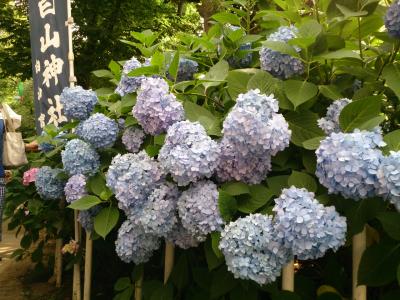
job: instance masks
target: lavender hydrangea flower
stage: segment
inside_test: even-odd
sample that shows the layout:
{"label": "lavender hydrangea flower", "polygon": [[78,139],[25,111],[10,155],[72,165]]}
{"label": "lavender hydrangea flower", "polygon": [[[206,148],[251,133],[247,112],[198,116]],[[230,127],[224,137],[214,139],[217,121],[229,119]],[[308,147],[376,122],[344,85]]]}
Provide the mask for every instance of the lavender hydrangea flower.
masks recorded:
{"label": "lavender hydrangea flower", "polygon": [[98,214],[101,210],[101,206],[97,205],[96,206],[89,208],[91,209],[79,211],[78,218],[77,220],[81,225],[87,232],[92,232],[94,228],[94,219]]}
{"label": "lavender hydrangea flower", "polygon": [[[304,66],[302,62],[297,58],[291,56],[287,54],[284,54],[266,47],[262,47],[260,51],[260,59],[261,69],[269,72],[274,76],[284,79],[286,79],[298,74],[301,75],[304,71]],[[296,37],[298,32],[297,28],[293,26],[289,27],[285,26],[280,26],[276,32],[271,34],[266,41],[283,42],[287,42],[292,39]],[[301,48],[295,47],[296,52],[300,52]]]}
{"label": "lavender hydrangea flower", "polygon": [[118,233],[118,237],[115,243],[116,245],[116,252],[122,261],[128,263],[132,262],[136,264],[146,263],[150,258],[155,250],[159,248],[160,244],[160,241],[158,237],[154,235],[145,233],[142,226],[135,224],[128,220],[123,223],[119,229]]}
{"label": "lavender hydrangea flower", "polygon": [[[177,73],[176,82],[186,81],[193,80],[194,74],[199,71],[198,70],[198,63],[195,61],[185,58],[181,57],[179,60],[178,72]],[[174,80],[171,75],[167,72],[167,76],[170,80]]]}
{"label": "lavender hydrangea flower", "polygon": [[73,119],[80,120],[84,120],[89,117],[98,101],[96,93],[91,90],[84,90],[80,85],[75,87],[66,87],[63,91],[60,96],[60,101],[63,106],[65,116]]}
{"label": "lavender hydrangea flower", "polygon": [[125,146],[128,151],[132,153],[135,153],[139,151],[145,137],[145,133],[141,129],[134,127],[128,127],[124,132],[122,136],[122,142]]}
{"label": "lavender hydrangea flower", "polygon": [[319,179],[320,183],[328,189],[329,193],[340,194],[344,197],[356,200],[372,197],[376,195],[379,187],[377,175],[378,170],[382,157],[382,152],[377,148],[385,145],[379,127],[372,132],[356,130],[352,133],[333,133],[322,141],[319,147],[316,151],[317,159],[317,166],[316,175]]}
{"label": "lavender hydrangea flower", "polygon": [[148,78],[144,80],[138,93],[137,100],[132,112],[135,117],[146,133],[153,135],[157,135],[165,132],[173,124],[179,121],[184,120],[185,116],[183,107],[181,103],[177,101],[175,96],[168,92],[168,84],[162,78]]}
{"label": "lavender hydrangea flower", "polygon": [[384,156],[382,159],[377,176],[380,184],[379,193],[386,198],[388,198],[400,213],[400,152],[391,151],[389,156]]}
{"label": "lavender hydrangea flower", "polygon": [[218,203],[219,192],[216,185],[211,181],[202,181],[195,183],[182,193],[177,202],[179,216],[183,226],[191,233],[196,236],[206,236],[210,233],[216,231],[221,231],[224,224],[219,212]]}
{"label": "lavender hydrangea flower", "polygon": [[96,113],[82,123],[78,130],[76,130],[76,134],[96,148],[108,148],[113,146],[117,138],[119,130],[118,125],[115,121],[111,119],[100,113]]}
{"label": "lavender hydrangea flower", "polygon": [[177,182],[179,186],[183,186],[187,185],[191,182],[195,182],[204,177],[210,178],[218,164],[220,151],[217,143],[208,136],[203,126],[197,122],[193,123],[188,121],[181,121],[171,126],[168,131],[164,144],[159,153],[158,158],[163,168],[172,175],[173,179]]}
{"label": "lavender hydrangea flower", "polygon": [[146,233],[153,234],[162,237],[166,237],[173,229],[177,222],[176,212],[177,200],[179,196],[179,190],[173,183],[164,183],[151,192],[144,207],[136,221],[141,225]]}
{"label": "lavender hydrangea flower", "polygon": [[142,75],[143,76],[135,76],[131,77],[127,75],[135,69],[139,68],[146,65],[143,65],[134,57],[129,60],[125,62],[123,67],[122,74],[120,81],[115,91],[115,93],[119,94],[121,97],[126,95],[127,94],[135,92],[139,89],[142,82],[146,77]]}
{"label": "lavender hydrangea flower", "polygon": [[387,29],[389,35],[394,38],[400,38],[400,1],[396,0],[395,0],[387,10],[385,17],[385,26]]}
{"label": "lavender hydrangea flower", "polygon": [[283,189],[282,194],[275,200],[276,204],[273,210],[275,212],[274,227],[276,236],[282,240],[286,248],[290,249],[299,259],[316,259],[324,256],[327,250],[331,249],[335,251],[345,243],[346,231],[347,227],[346,218],[340,216],[336,211],[334,207],[325,207],[314,198],[314,193],[308,192],[305,188],[300,189],[292,186],[291,188]]}
{"label": "lavender hydrangea flower", "polygon": [[345,98],[334,101],[329,107],[328,106],[326,117],[318,119],[318,126],[328,135],[332,133],[333,132],[337,133],[341,131],[339,123],[339,118],[340,114],[343,109],[347,104],[351,103],[352,100]]}
{"label": "lavender hydrangea flower", "polygon": [[77,174],[70,177],[65,186],[64,189],[67,203],[71,203],[79,199],[88,194],[86,187],[86,178],[85,176],[81,174]]}
{"label": "lavender hydrangea flower", "polygon": [[232,272],[235,278],[248,279],[255,281],[261,285],[275,281],[280,274],[282,268],[292,257],[290,253],[276,237],[272,223],[272,217],[259,214],[252,214],[243,218],[239,218],[234,222],[229,223],[222,232],[219,247],[225,257],[226,263],[229,271]]}
{"label": "lavender hydrangea flower", "polygon": [[206,238],[203,236],[196,236],[191,233],[185,228],[183,226],[180,221],[179,219],[177,223],[166,237],[166,240],[172,243],[182,249],[186,249],[193,248],[197,247],[201,242],[205,241]]}
{"label": "lavender hydrangea flower", "polygon": [[164,176],[162,171],[158,163],[147,155],[144,151],[134,154],[129,153],[124,155],[119,154],[114,157],[108,170],[106,177],[107,186],[114,192],[117,199],[119,208],[123,210],[128,217],[136,216],[138,212],[142,209],[148,197],[155,187],[160,184]]}
{"label": "lavender hydrangea flower", "polygon": [[62,169],[53,169],[47,166],[43,166],[45,167],[41,167],[37,173],[35,183],[36,189],[41,198],[45,200],[58,200],[64,198],[64,192],[65,180],[59,177],[60,173],[62,173]]}
{"label": "lavender hydrangea flower", "polygon": [[68,174],[73,175],[81,174],[90,176],[95,174],[99,170],[100,164],[100,158],[98,154],[92,146],[85,142],[81,140],[77,139],[73,139],[68,142],[65,147],[61,154],[63,163],[64,169]]}

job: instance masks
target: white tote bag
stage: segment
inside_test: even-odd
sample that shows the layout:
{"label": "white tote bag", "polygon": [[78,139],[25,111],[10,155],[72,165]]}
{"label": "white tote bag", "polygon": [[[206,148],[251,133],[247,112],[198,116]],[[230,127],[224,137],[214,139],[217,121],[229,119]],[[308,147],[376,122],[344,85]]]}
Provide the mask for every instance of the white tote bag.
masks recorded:
{"label": "white tote bag", "polygon": [[25,145],[20,132],[16,132],[16,130],[19,126],[21,121],[21,116],[17,115],[7,104],[1,104],[4,118],[5,131],[3,135],[3,165],[7,167],[17,167],[28,163],[28,161],[25,152]]}

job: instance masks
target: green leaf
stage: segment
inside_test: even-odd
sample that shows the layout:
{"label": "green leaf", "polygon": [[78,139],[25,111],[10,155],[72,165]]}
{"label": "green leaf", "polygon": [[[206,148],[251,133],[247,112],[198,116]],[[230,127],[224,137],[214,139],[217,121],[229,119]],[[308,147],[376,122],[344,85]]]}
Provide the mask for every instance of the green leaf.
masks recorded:
{"label": "green leaf", "polygon": [[161,146],[159,145],[149,145],[145,147],[145,150],[147,154],[151,157],[153,157],[157,156],[161,148]]}
{"label": "green leaf", "polygon": [[311,176],[305,173],[296,171],[292,171],[292,173],[289,178],[288,181],[288,186],[294,186],[298,188],[306,188],[308,191],[315,192],[317,191],[317,184],[314,178]]}
{"label": "green leaf", "polygon": [[129,72],[128,75],[130,77],[140,76],[143,75],[151,75],[158,74],[159,72],[159,66],[156,66],[152,65],[150,66],[146,66],[138,68],[135,69]]}
{"label": "green leaf", "polygon": [[388,154],[389,151],[400,151],[400,129],[399,129],[385,135],[383,139],[384,141],[387,145],[385,148]]}
{"label": "green leaf", "polygon": [[369,13],[366,11],[362,11],[364,10],[358,11],[353,11],[345,6],[338,4],[336,4],[336,6],[345,17],[345,18],[358,17],[367,15]]}
{"label": "green leaf", "polygon": [[246,93],[248,89],[247,85],[250,79],[255,73],[255,69],[241,69],[239,70],[235,70],[229,71],[227,78],[226,76],[227,86],[228,92],[232,99],[236,99],[238,95],[242,93]]}
{"label": "green leaf", "polygon": [[164,54],[158,51],[156,51],[153,55],[151,59],[151,65],[159,66],[160,68],[164,66],[165,57]]}
{"label": "green leaf", "polygon": [[337,86],[333,85],[319,85],[318,87],[321,94],[330,99],[335,100],[342,98],[344,97],[341,94],[340,90]]}
{"label": "green leaf", "polygon": [[250,197],[246,197],[248,198],[242,200],[242,199],[238,201],[238,210],[244,213],[252,213],[267,204],[274,194],[270,189],[260,184],[256,184],[258,185],[253,185],[249,186],[250,192]]}
{"label": "green leaf", "polygon": [[370,246],[363,254],[358,271],[358,284],[360,285],[364,284],[373,287],[386,285],[396,279],[397,266],[400,262],[400,243],[395,243],[391,241],[386,241],[384,240],[377,244]]}
{"label": "green leaf", "polygon": [[287,188],[288,186],[288,180],[289,176],[287,175],[281,175],[279,176],[267,177],[267,183],[270,190],[273,195],[278,196],[280,195],[283,188]]}
{"label": "green leaf", "polygon": [[212,242],[210,237],[209,236],[204,244],[204,249],[207,263],[209,271],[213,270],[218,267],[224,262],[224,258],[223,257],[219,257],[215,254],[212,246]]}
{"label": "green leaf", "polygon": [[279,292],[272,294],[271,300],[301,300],[301,297],[293,292],[287,291],[279,291]]}
{"label": "green leaf", "polygon": [[175,80],[176,78],[178,73],[179,67],[179,51],[177,51],[174,56],[169,68],[169,73]]}
{"label": "green leaf", "polygon": [[223,60],[222,60],[216,64],[209,69],[208,73],[205,74],[204,78],[202,78],[202,81],[206,81],[202,83],[206,89],[212,86],[217,86],[224,82],[228,74],[229,69],[229,65],[227,61]]}
{"label": "green leaf", "polygon": [[319,136],[321,137],[317,137],[304,141],[303,143],[303,147],[308,150],[316,150],[319,146],[321,141],[326,137],[322,136]]}
{"label": "green leaf", "polygon": [[219,248],[219,244],[221,237],[221,233],[217,231],[213,232],[212,231],[211,236],[212,248],[214,252],[214,253],[218,258],[222,258],[223,256],[223,254]]}
{"label": "green leaf", "polygon": [[381,223],[386,233],[392,238],[396,240],[400,240],[400,214],[396,212],[383,212],[379,214],[378,213],[377,218]]}
{"label": "green leaf", "polygon": [[318,137],[324,136],[324,133],[321,128],[318,127],[317,122],[319,116],[311,111],[303,111],[301,112],[290,112],[285,115],[285,117],[289,124],[290,129],[292,130],[292,135],[291,140],[294,144],[298,146],[303,147],[303,142]]}
{"label": "green leaf", "polygon": [[174,298],[174,294],[173,287],[171,284],[161,285],[158,289],[155,290],[151,296],[150,300],[173,300]]}
{"label": "green leaf", "polygon": [[77,210],[86,210],[102,202],[98,197],[90,195],[87,195],[71,203],[68,207],[69,208]]}
{"label": "green leaf", "polygon": [[271,49],[271,50],[279,52],[283,54],[287,54],[293,57],[299,58],[299,54],[297,52],[294,47],[285,42],[277,41],[266,41],[262,43],[263,45],[263,47]]}
{"label": "green leaf", "polygon": [[118,278],[117,282],[114,285],[114,290],[117,291],[121,291],[128,288],[128,287],[132,285],[131,281],[129,277],[120,277],[122,278]]}
{"label": "green leaf", "polygon": [[119,78],[121,74],[121,69],[119,64],[113,60],[111,60],[108,66],[111,71],[115,77]]}
{"label": "green leaf", "polygon": [[226,183],[221,186],[222,190],[232,196],[235,196],[244,194],[248,194],[250,193],[249,186],[246,184],[242,182],[228,182],[230,183]]}
{"label": "green leaf", "polygon": [[322,31],[322,26],[315,20],[308,20],[299,27],[299,36],[302,37],[311,37],[316,38]]}
{"label": "green leaf", "polygon": [[227,24],[228,23],[232,25],[235,25],[240,26],[240,19],[237,15],[230,13],[226,12],[222,12],[213,15],[212,18],[213,19],[223,24]]}
{"label": "green leaf", "polygon": [[209,135],[221,136],[221,132],[220,123],[217,117],[216,117],[208,110],[190,101],[186,101],[184,104],[185,114],[187,119],[193,122],[197,121],[201,123],[206,130]]}
{"label": "green leaf", "polygon": [[397,281],[400,286],[400,263],[397,268],[397,275],[396,278],[397,276]]}
{"label": "green leaf", "polygon": [[189,281],[189,264],[188,259],[186,253],[182,253],[177,260],[173,268],[170,279],[171,279],[172,283],[175,285],[178,290],[182,290],[188,285]]}
{"label": "green leaf", "polygon": [[111,230],[115,227],[118,221],[119,217],[119,211],[117,208],[113,207],[107,207],[102,209],[99,213],[94,219],[94,228],[97,234],[104,238],[108,235]]}
{"label": "green leaf", "polygon": [[233,217],[237,210],[237,202],[235,198],[224,191],[223,190],[219,190],[219,195],[218,204],[221,216],[226,222],[230,221]]}
{"label": "green leaf", "polygon": [[381,98],[378,96],[371,96],[373,97],[368,97],[361,100],[354,101],[346,105],[341,112],[339,119],[340,126],[344,132],[352,132],[355,128],[373,129],[368,127],[376,122],[371,123],[370,120],[376,117],[380,114],[381,104]]}
{"label": "green leaf", "polygon": [[231,273],[227,271],[225,267],[218,269],[213,275],[213,277],[210,290],[211,298],[212,299],[217,299],[222,296],[226,294],[235,288],[238,283],[233,277]]}
{"label": "green leaf", "polygon": [[113,79],[114,77],[113,73],[108,70],[96,70],[94,71],[91,72],[97,77],[102,78],[109,78]]}
{"label": "green leaf", "polygon": [[345,49],[342,49],[338,50],[322,54],[319,55],[313,58],[318,59],[336,59],[349,58],[353,58],[360,59],[360,57],[358,53],[352,50]]}
{"label": "green leaf", "polygon": [[254,288],[251,286],[246,289],[241,285],[237,285],[230,293],[229,298],[231,300],[255,300],[259,299],[258,296],[258,290]]}
{"label": "green leaf", "polygon": [[316,96],[318,92],[318,87],[312,83],[306,81],[288,80],[283,82],[283,84],[286,95],[290,101],[291,101],[294,106],[295,109],[300,105],[310,100]]}
{"label": "green leaf", "polygon": [[98,196],[107,188],[106,185],[104,177],[100,174],[99,173],[94,176],[90,177],[87,184],[91,192]]}
{"label": "green leaf", "polygon": [[382,74],[382,78],[386,79],[386,84],[389,88],[393,90],[393,91],[400,100],[400,69],[399,65],[389,64],[384,67]]}

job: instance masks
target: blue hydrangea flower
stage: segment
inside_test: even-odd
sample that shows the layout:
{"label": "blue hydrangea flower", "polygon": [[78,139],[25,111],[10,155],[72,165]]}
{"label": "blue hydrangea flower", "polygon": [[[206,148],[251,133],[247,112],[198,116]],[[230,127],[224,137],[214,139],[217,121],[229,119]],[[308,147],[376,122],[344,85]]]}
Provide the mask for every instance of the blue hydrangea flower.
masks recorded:
{"label": "blue hydrangea flower", "polygon": [[[181,57],[179,60],[179,63],[177,75],[176,82],[187,81],[193,80],[194,76],[194,74],[198,72],[198,63],[195,61],[185,58]],[[167,76],[170,80],[174,80],[171,75],[167,72]],[[169,65],[167,68],[169,69]]]}
{"label": "blue hydrangea flower", "polygon": [[136,103],[132,111],[133,114],[146,133],[153,135],[157,135],[167,131],[168,128],[173,124],[179,121],[184,120],[185,116],[184,110],[182,104],[176,100],[176,97],[172,94],[168,92],[168,84],[162,78],[146,78],[143,82],[138,94]]}
{"label": "blue hydrangea flower", "polygon": [[181,121],[171,126],[168,131],[164,144],[159,153],[158,158],[162,166],[173,178],[177,182],[179,186],[183,186],[187,185],[191,182],[195,182],[204,177],[210,178],[218,164],[220,151],[217,143],[208,136],[203,126],[197,122],[193,123],[188,121]]}
{"label": "blue hydrangea flower", "polygon": [[145,137],[145,133],[141,129],[134,127],[128,127],[124,132],[122,136],[122,142],[125,146],[128,151],[132,153],[135,153],[139,151]]}
{"label": "blue hydrangea flower", "polygon": [[[267,71],[273,75],[280,78],[285,79],[289,78],[295,75],[301,75],[304,71],[304,66],[302,62],[297,58],[295,58],[287,54],[283,54],[279,52],[266,47],[262,47],[260,51],[260,59],[261,69]],[[285,26],[280,26],[276,32],[271,34],[267,39],[267,41],[283,42],[287,42],[292,39],[296,37],[298,32],[297,28],[293,26],[289,27]],[[301,48],[295,47],[296,52],[300,52]]]}
{"label": "blue hydrangea flower", "polygon": [[238,54],[233,56],[228,57],[227,60],[229,64],[232,68],[249,68],[252,62],[252,56],[253,58],[252,52],[247,52],[252,49],[252,47],[251,43],[245,43],[245,44],[239,46]]}
{"label": "blue hydrangea flower", "polygon": [[261,285],[275,281],[280,274],[282,268],[292,257],[290,253],[276,237],[272,223],[272,217],[259,214],[252,214],[243,218],[239,218],[234,222],[229,223],[222,232],[219,247],[223,254],[229,271],[232,272],[235,278],[248,279],[255,281]]}
{"label": "blue hydrangea flower", "polygon": [[180,221],[179,219],[178,221],[171,231],[170,231],[166,237],[166,240],[172,243],[182,249],[186,249],[193,248],[197,247],[201,242],[205,241],[206,238],[203,236],[196,236],[191,233],[185,228],[183,226]]}
{"label": "blue hydrangea flower", "polygon": [[118,202],[119,208],[123,210],[128,217],[136,217],[137,213],[141,211],[148,197],[155,187],[159,185],[162,181],[164,176],[158,162],[151,158],[143,151],[135,154],[130,153],[123,155],[119,154],[113,158],[108,170],[106,177],[107,186],[114,192]]}
{"label": "blue hydrangea flower", "polygon": [[64,192],[65,180],[59,177],[60,173],[62,173],[62,169],[53,169],[47,166],[43,166],[45,167],[41,167],[37,173],[35,183],[36,189],[41,198],[45,200],[58,200],[64,198]]}
{"label": "blue hydrangea flower", "polygon": [[345,98],[334,101],[329,107],[328,106],[326,117],[318,119],[318,126],[328,135],[332,133],[333,132],[337,133],[341,131],[339,123],[339,118],[340,114],[344,107],[352,101],[352,100]]}
{"label": "blue hydrangea flower", "polygon": [[389,156],[385,156],[382,158],[380,167],[377,175],[378,177],[380,186],[379,191],[382,196],[389,199],[391,203],[392,203],[400,213],[400,152],[391,151]]}
{"label": "blue hydrangea flower", "polygon": [[389,35],[394,38],[400,38],[400,1],[396,0],[395,0],[387,10],[385,17],[385,26],[387,29]]}
{"label": "blue hydrangea flower", "polygon": [[60,96],[60,101],[63,106],[65,116],[73,119],[80,120],[84,120],[89,117],[98,101],[96,93],[91,90],[84,90],[80,85],[75,87],[66,87],[63,91]]}
{"label": "blue hydrangea flower", "polygon": [[180,193],[177,187],[171,183],[164,183],[152,191],[147,200],[139,216],[135,221],[141,225],[146,233],[153,234],[162,237],[166,237],[173,229],[177,223],[176,211],[177,201]]}
{"label": "blue hydrangea flower", "polygon": [[123,68],[120,81],[115,91],[115,93],[119,94],[121,97],[126,95],[127,94],[135,92],[139,89],[142,82],[146,77],[142,75],[140,76],[134,76],[132,77],[128,76],[129,72],[130,72],[135,69],[139,68],[146,65],[142,65],[135,57],[132,57],[131,59],[125,62]]}
{"label": "blue hydrangea flower", "polygon": [[71,203],[79,199],[88,194],[86,187],[86,178],[85,176],[81,174],[77,174],[70,177],[65,186],[64,189],[67,203]]}
{"label": "blue hydrangea flower", "polygon": [[117,121],[119,130],[122,131],[125,129],[125,123],[126,123],[125,119],[121,118],[120,117]]}
{"label": "blue hydrangea flower", "polygon": [[[38,144],[38,150],[43,152],[46,153],[51,151],[55,149],[55,145],[50,143],[45,142]],[[61,143],[65,142],[65,138],[64,140],[63,138],[66,133],[65,132],[61,132],[57,134],[53,139],[54,142]],[[42,131],[41,136],[48,136],[48,134],[44,131]]]}
{"label": "blue hydrangea flower", "polygon": [[117,138],[119,132],[119,128],[117,123],[113,120],[100,113],[96,113],[82,123],[76,131],[76,134],[96,148],[108,148],[113,146]]}
{"label": "blue hydrangea flower", "polygon": [[135,224],[128,220],[123,223],[119,229],[118,233],[118,237],[115,243],[116,245],[116,252],[120,259],[125,262],[128,263],[132,262],[136,264],[146,263],[151,257],[154,251],[158,249],[160,245],[160,241],[158,237],[154,235],[145,233],[142,226]]}
{"label": "blue hydrangea flower", "polygon": [[327,250],[331,249],[335,251],[345,243],[346,231],[347,227],[346,218],[340,216],[336,211],[334,207],[325,207],[314,198],[314,193],[309,192],[303,188],[300,189],[293,187],[283,190],[279,198],[275,199],[276,204],[273,210],[275,213],[274,225],[276,236],[282,240],[286,248],[290,249],[299,259],[316,259],[324,256]]}
{"label": "blue hydrangea flower", "polygon": [[224,222],[219,214],[218,201],[219,193],[216,185],[211,181],[202,181],[195,183],[182,193],[177,202],[179,216],[183,226],[192,234],[196,236],[206,236],[210,233],[216,231],[221,231]]}
{"label": "blue hydrangea flower", "polygon": [[98,154],[94,148],[89,144],[81,140],[77,139],[73,139],[68,142],[65,147],[61,154],[63,163],[64,169],[68,174],[73,175],[81,174],[90,176],[95,174],[99,170],[100,164],[100,158]]}
{"label": "blue hydrangea flower", "polygon": [[385,145],[379,127],[372,132],[356,130],[352,133],[333,133],[322,141],[319,147],[316,151],[317,159],[317,166],[316,175],[319,179],[320,183],[328,189],[329,193],[340,194],[344,197],[356,200],[372,197],[377,195],[379,184],[377,176],[378,169],[382,158],[382,152],[377,148]]}
{"label": "blue hydrangea flower", "polygon": [[79,211],[78,218],[77,220],[81,225],[87,232],[92,232],[94,228],[94,219],[101,210],[101,206],[97,205],[96,206],[89,208],[91,209]]}

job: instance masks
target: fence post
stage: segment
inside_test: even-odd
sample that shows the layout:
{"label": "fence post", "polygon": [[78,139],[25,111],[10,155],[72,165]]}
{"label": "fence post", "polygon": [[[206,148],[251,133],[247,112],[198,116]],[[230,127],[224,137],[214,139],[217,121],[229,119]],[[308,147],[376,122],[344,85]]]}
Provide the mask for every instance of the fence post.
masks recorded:
{"label": "fence post", "polygon": [[364,226],[363,230],[359,233],[353,236],[352,255],[353,264],[352,277],[353,288],[352,297],[353,300],[367,300],[367,287],[364,285],[357,285],[358,279],[358,271],[362,255],[366,248],[366,227]]}
{"label": "fence post", "polygon": [[84,281],[84,294],[83,299],[86,300],[90,300],[91,298],[91,290],[92,270],[92,261],[93,245],[93,241],[91,238],[91,232],[86,231],[86,235],[85,254],[85,260]]}
{"label": "fence post", "polygon": [[170,242],[166,241],[165,250],[165,258],[164,277],[164,284],[166,284],[169,278],[173,268],[174,262],[174,244]]}
{"label": "fence post", "polygon": [[294,292],[294,260],[291,260],[287,265],[283,267],[282,274],[282,290],[284,290]]}

